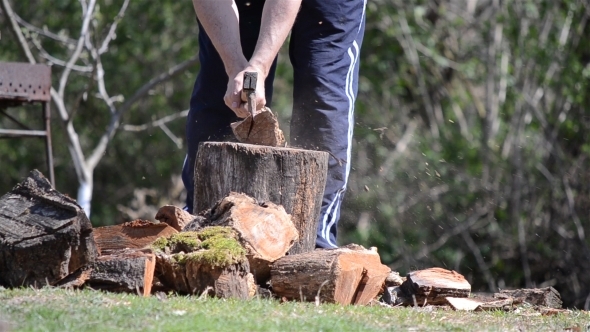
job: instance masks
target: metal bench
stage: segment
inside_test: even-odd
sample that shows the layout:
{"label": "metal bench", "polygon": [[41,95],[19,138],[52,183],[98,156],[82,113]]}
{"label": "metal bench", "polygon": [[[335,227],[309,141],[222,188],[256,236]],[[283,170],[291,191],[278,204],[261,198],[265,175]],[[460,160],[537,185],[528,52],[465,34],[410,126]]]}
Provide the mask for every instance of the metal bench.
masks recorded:
{"label": "metal bench", "polygon": [[[47,164],[51,185],[55,187],[50,121],[50,109],[51,69],[49,66],[41,64],[15,63],[6,62],[0,62],[0,116],[5,116],[18,125],[22,129],[4,129],[0,128],[0,137],[41,137],[45,139],[46,145]],[[22,123],[5,111],[9,107],[18,106],[29,103],[41,103],[43,120],[43,130],[35,130]]]}

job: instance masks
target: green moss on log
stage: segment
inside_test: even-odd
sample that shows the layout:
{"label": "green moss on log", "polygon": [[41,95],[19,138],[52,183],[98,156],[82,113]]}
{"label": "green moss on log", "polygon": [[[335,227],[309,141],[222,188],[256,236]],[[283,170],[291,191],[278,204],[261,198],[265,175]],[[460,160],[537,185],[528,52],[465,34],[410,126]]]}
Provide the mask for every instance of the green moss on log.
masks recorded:
{"label": "green moss on log", "polygon": [[172,235],[167,238],[162,237],[155,242],[152,246],[155,250],[170,253],[174,261],[179,264],[185,264],[189,261],[199,263],[206,264],[217,267],[223,267],[242,262],[246,260],[246,251],[239,242],[235,231],[229,227],[213,226],[215,227],[208,227],[198,232],[182,232]]}

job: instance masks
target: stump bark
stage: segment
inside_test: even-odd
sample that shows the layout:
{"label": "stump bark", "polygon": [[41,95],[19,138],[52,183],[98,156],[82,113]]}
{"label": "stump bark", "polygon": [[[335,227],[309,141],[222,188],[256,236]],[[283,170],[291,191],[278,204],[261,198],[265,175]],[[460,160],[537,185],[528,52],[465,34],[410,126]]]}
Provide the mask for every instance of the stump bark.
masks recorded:
{"label": "stump bark", "polygon": [[150,296],[154,276],[156,260],[154,254],[148,250],[127,250],[116,253],[108,255],[100,256],[92,266],[88,278],[84,284],[92,288],[116,292],[137,292],[144,296]]}
{"label": "stump bark", "polygon": [[299,239],[288,253],[293,254],[311,251],[315,248],[316,233],[319,214],[326,181],[326,175],[329,155],[325,152],[224,142],[205,142],[200,145],[195,168],[195,184],[194,207],[195,213],[209,208],[233,191],[244,193],[260,201],[269,201],[283,206],[286,212],[291,215],[294,224],[299,233]]}
{"label": "stump bark", "polygon": [[73,199],[54,190],[47,179],[38,171],[34,169],[28,177],[10,192],[0,198],[0,284],[11,287],[30,286],[42,287],[48,283],[53,284],[82,267],[93,262],[98,254],[93,236],[91,223],[80,206]]}
{"label": "stump bark", "polygon": [[562,302],[560,294],[557,290],[552,287],[545,287],[547,288],[531,289],[503,290],[498,293],[494,294],[494,297],[502,299],[505,298],[512,298],[535,305],[540,306],[559,309],[562,308]]}

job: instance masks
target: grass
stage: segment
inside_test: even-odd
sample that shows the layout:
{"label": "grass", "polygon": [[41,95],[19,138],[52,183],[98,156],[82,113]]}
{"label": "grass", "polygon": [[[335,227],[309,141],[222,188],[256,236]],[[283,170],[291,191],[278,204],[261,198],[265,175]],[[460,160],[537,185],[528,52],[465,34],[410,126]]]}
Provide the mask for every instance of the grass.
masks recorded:
{"label": "grass", "polygon": [[39,290],[27,289],[0,289],[0,331],[401,331],[568,331],[585,331],[590,321],[589,312],[576,311],[550,316],[543,316],[531,309],[522,308],[514,312],[460,312],[429,308],[392,308],[360,306],[345,306],[294,302],[280,303],[274,300],[257,299],[245,301],[178,296],[170,296],[161,300],[156,297],[143,298],[135,295],[105,293],[91,290],[73,291],[49,288]]}

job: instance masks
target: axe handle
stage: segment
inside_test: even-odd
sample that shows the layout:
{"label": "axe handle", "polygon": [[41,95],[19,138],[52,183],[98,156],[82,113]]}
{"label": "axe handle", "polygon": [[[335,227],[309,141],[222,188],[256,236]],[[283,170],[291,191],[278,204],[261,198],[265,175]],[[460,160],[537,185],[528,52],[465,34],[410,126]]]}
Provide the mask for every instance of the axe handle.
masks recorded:
{"label": "axe handle", "polygon": [[253,120],[255,114],[256,114],[257,105],[256,98],[256,92],[254,91],[248,91],[247,93],[246,91],[247,103],[247,109],[250,114],[251,114]]}

